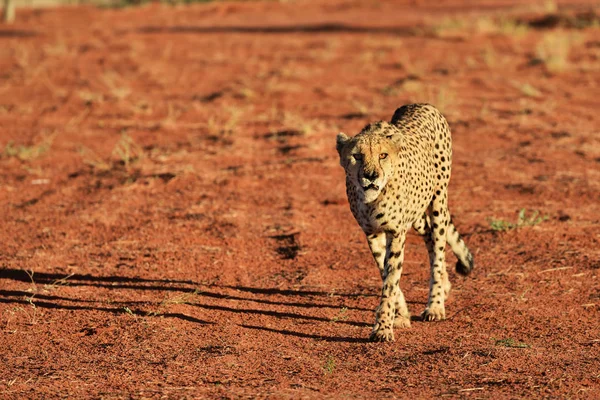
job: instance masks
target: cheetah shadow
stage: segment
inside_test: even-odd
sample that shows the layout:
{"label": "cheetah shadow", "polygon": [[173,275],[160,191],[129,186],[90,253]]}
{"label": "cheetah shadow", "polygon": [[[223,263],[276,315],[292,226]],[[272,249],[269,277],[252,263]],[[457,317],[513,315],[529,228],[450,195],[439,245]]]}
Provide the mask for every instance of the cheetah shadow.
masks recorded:
{"label": "cheetah shadow", "polygon": [[[60,290],[62,286],[96,287],[118,292],[131,290],[189,294],[190,296],[184,303],[187,307],[232,314],[259,315],[279,319],[348,325],[363,328],[372,327],[370,322],[340,320],[288,310],[270,310],[248,307],[249,303],[314,310],[326,308],[337,310],[344,309],[373,313],[373,309],[358,307],[351,305],[329,304],[318,298],[327,299],[331,298],[331,293],[322,291],[277,289],[273,288],[257,288],[244,286],[206,285],[189,280],[153,279],[119,276],[97,276],[89,274],[74,274],[70,275],[40,272],[36,272],[32,275],[24,270],[5,268],[0,270],[0,281],[7,280],[31,284],[37,287],[45,285],[51,292],[0,289],[0,303],[26,305],[50,310],[99,311],[115,315],[126,314],[150,318],[162,317],[179,319],[204,326],[217,325],[223,320],[217,317],[212,321],[206,318],[202,319],[185,313],[156,312],[165,302],[149,300],[114,299],[109,302],[98,296],[86,299],[60,296]],[[329,336],[317,334],[274,329],[262,326],[243,323],[241,327],[292,336],[332,342],[363,342],[363,338]],[[280,300],[240,295],[235,292],[247,293],[259,296],[295,297],[299,299]],[[364,297],[364,294],[336,293],[336,297],[351,298]],[[241,307],[219,304],[220,300],[239,301]]]}

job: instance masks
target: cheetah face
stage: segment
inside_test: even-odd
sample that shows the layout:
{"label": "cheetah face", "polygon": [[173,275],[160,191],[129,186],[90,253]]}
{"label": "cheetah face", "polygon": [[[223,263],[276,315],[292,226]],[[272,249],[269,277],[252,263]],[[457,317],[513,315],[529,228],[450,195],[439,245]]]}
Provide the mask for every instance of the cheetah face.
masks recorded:
{"label": "cheetah face", "polygon": [[364,202],[368,204],[374,202],[379,196],[381,192],[393,175],[395,162],[397,155],[397,151],[395,146],[391,139],[383,135],[361,135],[351,138],[340,132],[337,137],[337,148],[340,158],[340,164],[345,170],[347,178],[356,188],[358,192],[363,194]]}

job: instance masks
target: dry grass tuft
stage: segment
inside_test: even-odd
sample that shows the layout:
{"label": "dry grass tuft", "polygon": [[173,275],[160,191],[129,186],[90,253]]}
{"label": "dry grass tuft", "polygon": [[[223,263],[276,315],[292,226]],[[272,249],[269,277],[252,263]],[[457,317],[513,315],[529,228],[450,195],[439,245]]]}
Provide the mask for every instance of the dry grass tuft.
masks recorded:
{"label": "dry grass tuft", "polygon": [[554,31],[545,34],[536,47],[535,51],[536,57],[535,61],[543,63],[548,71],[554,73],[558,73],[563,72],[569,69],[571,65],[569,59],[572,47],[581,42],[580,35],[561,31]]}

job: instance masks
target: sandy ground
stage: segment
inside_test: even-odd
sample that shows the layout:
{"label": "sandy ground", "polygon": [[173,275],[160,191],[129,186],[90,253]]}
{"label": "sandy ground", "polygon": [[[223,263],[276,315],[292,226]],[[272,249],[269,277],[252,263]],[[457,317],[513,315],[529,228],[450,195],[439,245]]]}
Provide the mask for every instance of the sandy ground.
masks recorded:
{"label": "sandy ground", "polygon": [[[593,3],[492,1],[481,3],[453,0],[439,2],[299,1],[283,2],[220,2],[187,6],[149,5],[124,9],[74,8],[17,10],[17,23],[0,27],[0,309],[0,398],[433,398],[600,398],[600,283],[600,36],[598,12]],[[476,257],[476,267],[468,279],[451,274],[453,289],[446,307],[448,320],[434,324],[415,320],[409,330],[397,330],[395,343],[368,343],[381,283],[362,232],[350,214],[334,142],[337,131],[355,134],[368,122],[389,118],[401,104],[425,101],[434,104],[446,114],[453,132],[454,164],[449,194],[453,219]],[[428,284],[427,254],[420,239],[412,233],[407,240],[406,266],[401,285],[414,316],[424,310]]]}

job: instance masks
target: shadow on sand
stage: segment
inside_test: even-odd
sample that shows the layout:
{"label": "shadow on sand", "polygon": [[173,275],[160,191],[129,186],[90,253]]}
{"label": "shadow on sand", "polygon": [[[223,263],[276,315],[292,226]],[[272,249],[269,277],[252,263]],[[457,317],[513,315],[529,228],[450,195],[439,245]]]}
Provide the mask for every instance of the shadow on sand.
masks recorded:
{"label": "shadow on sand", "polygon": [[[279,311],[249,308],[246,303],[255,303],[317,310],[324,308],[330,308],[340,310],[343,306],[312,301],[314,297],[331,298],[331,293],[318,291],[286,290],[271,288],[256,288],[240,286],[230,286],[204,285],[188,280],[163,280],[118,276],[97,276],[86,274],[75,274],[69,275],[39,272],[31,274],[24,270],[5,268],[0,270],[0,280],[12,280],[31,284],[35,286],[44,285],[54,290],[64,286],[85,286],[103,288],[113,290],[128,290],[178,292],[194,296],[185,300],[186,305],[206,310],[272,317],[279,319],[288,319],[332,323],[332,319],[322,316],[308,315],[296,312]],[[175,318],[203,325],[212,325],[219,322],[207,321],[180,313],[156,312],[145,310],[160,308],[162,302],[127,300],[106,302],[102,300],[81,299],[41,293],[37,291],[9,290],[0,290],[0,303],[27,305],[48,309],[99,311],[114,314],[122,314],[127,313],[144,317],[157,317]],[[282,334],[327,341],[363,342],[363,339],[324,336],[248,325],[241,325],[247,328],[258,329]],[[253,298],[227,294],[224,290],[244,292],[264,296],[296,296],[302,298],[312,298],[305,301],[282,301],[273,299]],[[239,300],[241,307],[213,304],[197,301],[202,299]],[[370,323],[337,319],[334,323],[362,327],[369,327]],[[372,312],[372,308],[344,307],[349,309]],[[335,295],[342,297],[358,297],[363,295],[343,294]]]}
{"label": "shadow on sand", "polygon": [[277,35],[288,34],[337,34],[341,33],[354,34],[389,35],[404,37],[425,37],[433,40],[454,41],[461,41],[461,38],[441,37],[435,34],[432,30],[422,26],[359,26],[340,23],[320,23],[316,24],[257,26],[244,26],[240,25],[224,26],[199,26],[187,25],[166,27],[160,26],[148,26],[139,28],[136,32],[152,34],[156,33],[187,34],[225,34],[232,33],[255,34],[273,34]]}

